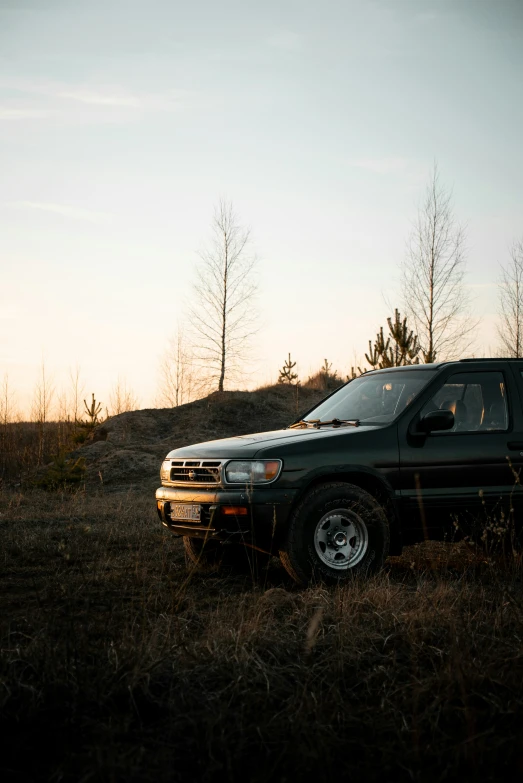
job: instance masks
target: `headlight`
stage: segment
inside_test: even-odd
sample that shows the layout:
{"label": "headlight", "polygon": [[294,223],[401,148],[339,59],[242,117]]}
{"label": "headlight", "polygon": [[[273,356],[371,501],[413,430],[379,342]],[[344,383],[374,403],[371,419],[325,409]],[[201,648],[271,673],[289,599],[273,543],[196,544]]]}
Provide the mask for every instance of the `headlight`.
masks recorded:
{"label": "headlight", "polygon": [[238,461],[234,460],[227,463],[225,470],[225,478],[228,483],[256,484],[269,482],[275,480],[278,476],[282,468],[282,464],[281,460],[276,460]]}
{"label": "headlight", "polygon": [[160,477],[162,481],[168,481],[170,478],[171,464],[171,460],[163,460],[160,471]]}

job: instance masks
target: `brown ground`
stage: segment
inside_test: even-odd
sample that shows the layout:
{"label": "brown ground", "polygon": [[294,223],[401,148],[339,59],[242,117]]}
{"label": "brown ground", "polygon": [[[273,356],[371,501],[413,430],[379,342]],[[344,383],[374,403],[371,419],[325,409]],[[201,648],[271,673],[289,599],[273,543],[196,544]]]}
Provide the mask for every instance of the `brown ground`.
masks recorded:
{"label": "brown ground", "polygon": [[391,558],[382,575],[338,589],[296,589],[275,560],[256,580],[249,574],[202,575],[186,570],[181,542],[162,530],[155,516],[153,495],[136,492],[63,495],[35,491],[28,494],[0,494],[1,583],[0,588],[0,697],[3,780],[16,781],[228,781],[389,781],[520,780],[523,773],[523,597],[520,565],[492,561],[465,545],[433,544],[408,548],[401,558]]}

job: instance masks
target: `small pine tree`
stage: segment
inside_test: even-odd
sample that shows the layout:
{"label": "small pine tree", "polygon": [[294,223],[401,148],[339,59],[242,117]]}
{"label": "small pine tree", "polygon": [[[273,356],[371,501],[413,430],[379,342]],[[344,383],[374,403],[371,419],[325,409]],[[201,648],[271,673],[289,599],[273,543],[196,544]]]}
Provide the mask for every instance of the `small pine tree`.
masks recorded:
{"label": "small pine tree", "polygon": [[283,384],[292,384],[298,381],[298,374],[293,371],[296,365],[296,362],[292,362],[291,358],[291,354],[289,352],[288,357],[283,366],[280,370],[279,373],[278,383]]}
{"label": "small pine tree", "polygon": [[394,317],[394,323],[390,316],[387,320],[391,337],[394,341],[394,345],[390,352],[390,357],[394,363],[390,366],[403,366],[420,363],[418,355],[420,351],[418,337],[414,335],[413,331],[408,329],[406,317],[402,320],[398,309],[396,307]]}
{"label": "small pine tree", "polygon": [[99,416],[102,410],[102,404],[96,401],[94,393],[92,393],[92,401],[89,407],[84,399],[84,405],[86,410],[87,416],[87,422],[88,426],[92,429],[103,420],[99,418]]}
{"label": "small pine tree", "polygon": [[85,399],[84,402],[85,409],[87,416],[85,420],[77,419],[75,422],[75,432],[73,438],[74,442],[79,443],[85,442],[96,426],[102,423],[104,418],[100,417],[102,409],[102,404],[96,400],[93,392],[91,404],[89,407]]}
{"label": "small pine tree", "polygon": [[387,320],[389,335],[386,340],[382,326],[377,334],[374,345],[369,340],[369,353],[364,355],[372,369],[382,369],[390,367],[405,366],[419,363],[418,355],[420,350],[417,336],[407,327],[407,317],[401,319],[399,311],[396,307],[393,320],[390,316]]}
{"label": "small pine tree", "polygon": [[84,458],[72,459],[67,459],[63,452],[55,457],[40,479],[35,482],[37,486],[47,490],[65,489],[73,487],[79,484],[84,479],[86,467]]}
{"label": "small pine tree", "polygon": [[333,363],[329,363],[327,359],[325,357],[324,362],[324,363],[320,369],[321,372],[327,376],[329,376],[331,372],[332,364]]}
{"label": "small pine tree", "polygon": [[393,366],[389,358],[390,346],[390,336],[385,342],[383,327],[380,327],[380,330],[376,336],[374,347],[369,339],[369,353],[364,355],[372,369],[384,369],[382,368]]}
{"label": "small pine tree", "polygon": [[325,391],[329,391],[336,388],[341,385],[342,381],[337,372],[332,370],[332,363],[329,363],[327,359],[324,359],[324,363],[315,374],[308,378],[305,386]]}
{"label": "small pine tree", "polygon": [[365,370],[358,366],[354,367],[355,366],[351,366],[350,372],[348,376],[347,377],[347,381],[350,381],[364,374],[368,371],[365,367]]}

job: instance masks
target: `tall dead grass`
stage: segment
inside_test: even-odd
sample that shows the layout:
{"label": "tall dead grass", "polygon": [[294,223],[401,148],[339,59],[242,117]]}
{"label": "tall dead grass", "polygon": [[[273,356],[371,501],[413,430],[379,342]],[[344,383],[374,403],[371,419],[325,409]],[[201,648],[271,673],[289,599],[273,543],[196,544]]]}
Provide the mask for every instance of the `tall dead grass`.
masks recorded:
{"label": "tall dead grass", "polygon": [[397,780],[414,781],[514,779],[523,769],[523,607],[520,570],[483,558],[463,556],[465,550],[412,548],[375,578],[332,590],[319,585],[303,590],[294,587],[274,560],[257,582],[248,575],[206,576],[187,572],[180,542],[160,529],[150,497],[131,493],[91,496],[84,493],[55,495],[37,492],[0,495],[0,526],[2,567],[0,693],[3,760],[8,779],[31,781],[186,781]]}

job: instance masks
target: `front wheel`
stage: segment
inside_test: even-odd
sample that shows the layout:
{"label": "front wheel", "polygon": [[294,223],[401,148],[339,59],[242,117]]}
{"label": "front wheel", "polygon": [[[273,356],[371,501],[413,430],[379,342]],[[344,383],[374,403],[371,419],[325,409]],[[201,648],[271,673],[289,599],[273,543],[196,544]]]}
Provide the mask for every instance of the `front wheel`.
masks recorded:
{"label": "front wheel", "polygon": [[389,527],[385,512],[373,496],[356,485],[339,482],[333,482],[318,487],[307,494],[291,515],[287,539],[280,553],[281,562],[294,580],[302,585],[316,579],[332,583],[340,583],[357,574],[367,575],[380,569],[388,555],[389,545]]}
{"label": "front wheel", "polygon": [[216,571],[220,568],[223,558],[223,548],[217,541],[213,540],[184,536],[183,541],[187,565],[190,565],[198,570],[207,571]]}

